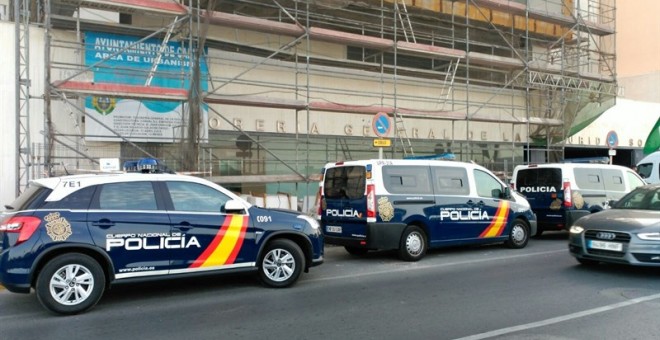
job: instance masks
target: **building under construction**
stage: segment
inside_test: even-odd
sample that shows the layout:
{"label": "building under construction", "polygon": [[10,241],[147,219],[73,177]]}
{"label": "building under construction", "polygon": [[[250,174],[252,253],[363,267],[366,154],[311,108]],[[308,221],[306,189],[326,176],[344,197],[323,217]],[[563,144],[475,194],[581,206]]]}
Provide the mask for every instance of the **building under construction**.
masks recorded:
{"label": "building under construction", "polygon": [[299,196],[314,195],[319,171],[326,162],[354,159],[420,157],[452,153],[456,160],[473,161],[506,175],[516,164],[562,160],[565,140],[614,105],[616,96],[615,43],[615,0],[215,0],[194,1],[158,0],[40,0],[12,0],[7,3],[2,38],[16,51],[2,56],[6,70],[15,67],[15,81],[3,92],[8,108],[2,115],[15,129],[15,139],[5,141],[2,170],[3,191],[21,192],[30,179],[84,170],[98,170],[102,159],[130,160],[145,157],[158,158],[171,169],[205,177],[241,192],[289,192]]}

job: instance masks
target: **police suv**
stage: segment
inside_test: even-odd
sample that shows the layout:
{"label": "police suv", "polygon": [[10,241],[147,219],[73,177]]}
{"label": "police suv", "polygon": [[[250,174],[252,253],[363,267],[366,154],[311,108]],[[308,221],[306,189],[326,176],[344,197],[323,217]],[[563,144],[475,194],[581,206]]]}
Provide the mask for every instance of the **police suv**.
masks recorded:
{"label": "police suv", "polygon": [[528,242],[530,233],[536,233],[536,218],[524,197],[512,191],[487,169],[475,164],[452,161],[424,160],[363,160],[347,162],[328,163],[323,170],[323,177],[320,187],[321,199],[319,212],[326,243],[344,246],[350,254],[365,254],[368,250],[383,249],[398,249],[400,258],[407,261],[417,261],[425,255],[428,248],[454,245],[502,242],[513,248],[524,248]]}
{"label": "police suv", "polygon": [[323,236],[315,219],[294,212],[259,208],[251,205],[223,187],[196,177],[168,174],[116,173],[66,176],[34,180],[26,190],[0,216],[0,283],[12,292],[29,293],[33,287],[41,304],[50,311],[63,314],[75,314],[94,307],[110,284],[147,279],[151,280],[207,273],[256,272],[265,286],[286,287],[295,283],[302,272],[323,262]]}

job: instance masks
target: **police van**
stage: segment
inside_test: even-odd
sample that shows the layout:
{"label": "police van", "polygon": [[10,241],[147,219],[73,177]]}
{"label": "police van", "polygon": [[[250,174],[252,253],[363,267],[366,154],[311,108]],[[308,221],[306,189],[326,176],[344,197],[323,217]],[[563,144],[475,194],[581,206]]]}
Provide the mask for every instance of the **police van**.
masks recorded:
{"label": "police van", "polygon": [[397,249],[401,260],[416,261],[423,258],[429,248],[457,245],[502,242],[513,248],[524,248],[528,242],[529,236],[536,231],[536,219],[524,197],[512,191],[487,169],[475,164],[452,161],[428,160],[384,160],[380,159],[329,163],[324,167],[320,189],[321,197],[319,213],[326,244],[342,245],[351,254],[363,254],[370,250]]}
{"label": "police van", "polygon": [[515,167],[512,176],[512,186],[528,199],[538,219],[538,227],[536,236],[540,236],[544,231],[553,231],[567,229],[580,217],[603,210],[634,188],[645,184],[641,177],[631,169],[622,166],[605,164],[559,163],[520,165]]}
{"label": "police van", "polygon": [[651,154],[650,154],[637,163],[637,171],[639,175],[643,178],[645,182],[650,184],[655,183],[660,183],[660,151],[657,151]]}

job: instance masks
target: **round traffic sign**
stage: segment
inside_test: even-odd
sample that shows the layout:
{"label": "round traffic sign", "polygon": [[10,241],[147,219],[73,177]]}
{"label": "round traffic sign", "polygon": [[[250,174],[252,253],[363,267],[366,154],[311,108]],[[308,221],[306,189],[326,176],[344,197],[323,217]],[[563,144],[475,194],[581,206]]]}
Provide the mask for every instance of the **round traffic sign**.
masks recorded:
{"label": "round traffic sign", "polygon": [[606,138],[606,142],[609,148],[615,148],[617,147],[619,142],[617,133],[613,130],[611,131],[609,131]]}
{"label": "round traffic sign", "polygon": [[379,112],[373,117],[372,124],[373,130],[376,135],[380,137],[384,137],[388,135],[392,127],[389,116],[383,112]]}

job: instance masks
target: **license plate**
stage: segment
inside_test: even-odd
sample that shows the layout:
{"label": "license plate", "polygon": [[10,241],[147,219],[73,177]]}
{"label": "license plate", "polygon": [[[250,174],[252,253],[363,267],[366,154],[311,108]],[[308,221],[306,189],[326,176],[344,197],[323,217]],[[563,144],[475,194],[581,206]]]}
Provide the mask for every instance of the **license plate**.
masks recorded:
{"label": "license plate", "polygon": [[616,251],[621,252],[623,249],[623,244],[614,242],[599,241],[595,240],[590,240],[587,245],[588,245],[588,248],[612,251]]}
{"label": "license plate", "polygon": [[326,226],[326,231],[332,233],[341,233],[342,231],[342,227],[340,226]]}

